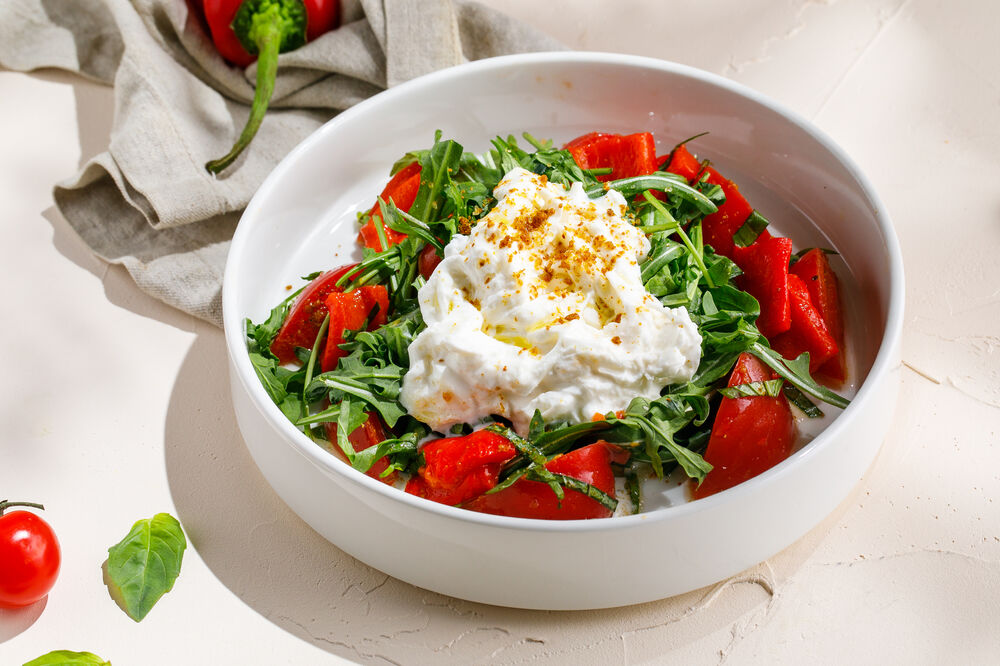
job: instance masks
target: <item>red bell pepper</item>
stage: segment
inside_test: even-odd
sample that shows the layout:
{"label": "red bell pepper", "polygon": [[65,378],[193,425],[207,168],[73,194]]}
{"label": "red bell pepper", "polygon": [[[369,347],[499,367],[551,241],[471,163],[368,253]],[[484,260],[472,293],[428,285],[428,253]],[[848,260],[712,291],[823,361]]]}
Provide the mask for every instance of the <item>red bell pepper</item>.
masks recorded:
{"label": "red bell pepper", "polygon": [[[413,204],[419,191],[421,166],[417,161],[402,169],[393,176],[381,192],[380,198],[387,202],[391,199],[397,208],[408,213]],[[360,228],[358,242],[364,246],[377,251],[383,250],[375,225],[377,223],[382,224],[389,246],[396,244],[405,239],[406,235],[395,231],[386,226],[382,220],[382,213],[380,205],[376,202],[369,212],[370,220]]]}
{"label": "red bell pepper", "polygon": [[348,354],[338,346],[344,342],[344,332],[348,330],[355,331],[361,329],[372,310],[377,304],[378,310],[367,328],[373,330],[385,324],[387,320],[388,302],[388,293],[383,285],[367,285],[348,292],[331,292],[326,299],[326,306],[330,319],[325,345],[321,360],[321,370],[325,372],[335,369],[339,359]]}
{"label": "red bell pepper", "polygon": [[[666,166],[666,171],[685,177],[689,182],[694,181],[702,171],[702,165],[692,153],[687,149],[685,144],[681,144],[675,148],[669,156],[669,162]],[[661,165],[666,160],[664,158],[657,159]]]}
{"label": "red bell pepper", "polygon": [[[712,167],[706,167],[707,182],[721,187],[726,196],[725,202],[720,205],[718,211],[705,217],[702,223],[703,236],[705,244],[711,245],[716,252],[729,258],[734,259],[733,250],[734,246],[733,237],[754,210],[739,191],[737,185],[724,177]],[[769,238],[770,234],[764,229],[757,240]]]}
{"label": "red bell pepper", "polygon": [[331,292],[342,291],[335,283],[356,264],[350,264],[323,273],[306,286],[291,307],[281,328],[270,346],[270,350],[283,364],[292,363],[297,360],[294,351],[296,347],[311,349],[315,342],[321,326],[328,313],[325,303],[327,297]]}
{"label": "red bell pepper", "polygon": [[625,135],[592,132],[572,140],[563,147],[573,155],[575,161],[582,169],[611,168],[612,172],[597,177],[602,182],[653,173],[657,170],[658,163],[655,152],[655,142],[651,133],[647,132]]}
{"label": "red bell pepper", "polygon": [[[360,452],[385,440],[387,436],[380,417],[372,412],[366,412],[368,419],[347,437],[356,452]],[[381,458],[374,463],[366,475],[379,480],[389,485],[393,485],[398,477],[395,471],[383,477],[379,476],[388,468],[389,464],[387,458]],[[338,434],[338,425],[334,422],[329,422],[324,424],[327,437],[330,442],[335,442]],[[337,453],[343,455],[335,444],[334,449]]]}
{"label": "red bell pepper", "polygon": [[221,56],[235,66],[245,67],[258,60],[255,92],[248,120],[241,134],[228,154],[206,164],[207,171],[217,174],[234,162],[251,141],[259,128],[274,90],[279,53],[295,49],[338,26],[340,13],[340,0],[202,0],[202,6],[213,42]]}
{"label": "red bell pepper", "polygon": [[[710,439],[703,458],[714,466],[704,480],[693,492],[695,499],[702,498],[735,486],[769,469],[789,456],[796,438],[795,422],[787,400],[783,395],[773,397],[758,396],[734,398],[723,397],[714,421]],[[745,353],[739,357],[728,381],[730,387],[753,382],[761,382],[776,378],[775,374],[755,356]]]}
{"label": "red bell pepper", "polygon": [[791,325],[788,331],[776,336],[770,341],[772,348],[786,358],[793,359],[803,352],[810,352],[810,372],[815,372],[827,362],[837,356],[839,349],[837,343],[828,330],[824,320],[811,301],[807,285],[796,275],[791,273],[788,277],[788,285],[791,319]]}
{"label": "red bell pepper", "polygon": [[[605,518],[610,516],[612,512],[595,500],[573,490],[564,489],[564,497],[560,502],[551,487],[544,483],[522,479],[511,486],[496,493],[480,496],[465,504],[464,508],[491,514],[527,518],[558,520]],[[613,458],[619,455],[620,449],[602,441],[569,452],[553,459],[545,467],[550,471],[578,479],[591,485],[614,497],[615,493],[615,482],[611,464]]]}
{"label": "red bell pepper", "polygon": [[819,313],[838,346],[838,353],[819,368],[819,372],[837,382],[842,382],[846,377],[846,368],[844,350],[844,335],[843,318],[839,294],[838,280],[830,265],[825,253],[819,249],[814,249],[807,252],[791,267],[790,272],[802,279],[808,289],[811,302]]}
{"label": "red bell pepper", "polygon": [[466,436],[439,439],[425,445],[421,451],[425,462],[416,475],[412,476],[405,487],[406,492],[437,502],[450,505],[458,505],[482,494],[496,485],[501,467],[518,453],[512,442],[499,434],[483,429]]}
{"label": "red bell pepper", "polygon": [[788,266],[792,249],[792,241],[786,238],[769,237],[757,239],[752,245],[745,248],[734,246],[732,250],[732,259],[744,273],[735,279],[738,286],[756,298],[760,305],[760,315],[757,321],[757,326],[761,333],[770,340],[774,336],[789,330],[791,323],[791,314],[788,290]]}

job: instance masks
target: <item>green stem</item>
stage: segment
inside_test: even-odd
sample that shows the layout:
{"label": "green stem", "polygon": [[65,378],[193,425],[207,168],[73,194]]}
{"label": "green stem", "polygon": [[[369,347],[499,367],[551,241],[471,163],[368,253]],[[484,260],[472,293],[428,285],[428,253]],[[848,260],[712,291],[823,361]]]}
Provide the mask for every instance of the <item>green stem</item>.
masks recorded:
{"label": "green stem", "polygon": [[207,162],[205,166],[210,173],[217,174],[233,163],[252,140],[260,127],[273,93],[276,79],[278,60],[284,30],[281,20],[277,18],[258,23],[255,39],[258,49],[257,71],[255,92],[247,122],[241,134],[227,155],[221,158]]}
{"label": "green stem", "polygon": [[18,506],[27,507],[44,510],[44,506],[42,504],[29,502],[11,502],[7,500],[0,501],[0,517],[8,508]]}
{"label": "green stem", "polygon": [[[694,245],[681,226],[678,225],[676,232],[693,257],[707,283],[710,288],[715,288],[715,286],[702,257],[702,253]],[[669,219],[674,219],[664,206],[647,190],[643,194],[644,198],[655,208]]]}
{"label": "green stem", "polygon": [[306,368],[302,394],[303,402],[306,402],[306,390],[312,381],[316,358],[319,353],[319,346],[328,330],[331,315],[327,314],[322,323],[317,334]]}

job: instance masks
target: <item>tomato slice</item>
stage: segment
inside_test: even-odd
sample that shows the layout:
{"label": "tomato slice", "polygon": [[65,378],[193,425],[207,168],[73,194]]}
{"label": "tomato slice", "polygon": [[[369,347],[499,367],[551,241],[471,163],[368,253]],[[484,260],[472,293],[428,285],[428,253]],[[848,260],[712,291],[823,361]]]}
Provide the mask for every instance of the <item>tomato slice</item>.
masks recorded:
{"label": "tomato slice", "polygon": [[[596,501],[576,491],[564,489],[564,498],[560,502],[552,489],[544,483],[522,479],[511,486],[496,493],[480,496],[465,504],[464,508],[491,514],[527,518],[559,520],[607,518],[612,512]],[[620,456],[621,449],[602,441],[569,452],[555,458],[545,466],[548,470],[581,480],[614,497],[615,493],[615,483],[611,463],[613,459]]]}
{"label": "tomato slice", "polygon": [[406,492],[437,502],[450,505],[457,505],[482,494],[496,485],[502,465],[517,454],[516,448],[502,435],[483,429],[466,436],[438,439],[425,445],[421,451],[425,463],[407,483]]}
{"label": "tomato slice", "polygon": [[565,145],[565,149],[569,151],[582,169],[611,168],[612,173],[597,176],[601,182],[654,173],[657,169],[658,164],[655,152],[655,142],[651,133],[647,132],[626,135],[592,132],[572,140]]}
{"label": "tomato slice", "polygon": [[[419,162],[415,162],[402,169],[393,176],[382,191],[380,196],[382,200],[387,202],[391,199],[398,209],[408,212],[415,201],[420,185],[420,175],[421,167]],[[380,205],[376,202],[369,212],[370,220],[360,228],[358,242],[368,248],[378,251],[383,250],[375,225],[377,221],[385,231],[389,246],[399,243],[407,236],[395,231],[386,226],[382,221],[382,213]]]}
{"label": "tomato slice", "polygon": [[[695,500],[730,488],[769,469],[789,456],[796,438],[796,427],[791,410],[785,397],[780,395],[776,397],[757,396],[734,398],[723,397],[714,421],[710,438],[704,457],[714,467],[693,493]],[[743,353],[737,360],[728,382],[730,387],[748,383],[771,380],[777,376],[763,362],[748,353]]]}
{"label": "tomato slice", "polygon": [[819,313],[838,346],[838,353],[819,368],[818,372],[837,382],[842,382],[847,376],[844,350],[844,330],[838,280],[830,265],[825,252],[817,248],[807,252],[790,268],[790,272],[802,279],[808,289],[811,302]]}
{"label": "tomato slice", "polygon": [[807,285],[796,275],[791,273],[788,277],[788,284],[791,318],[791,325],[788,331],[776,336],[771,342],[771,346],[786,358],[793,359],[803,352],[810,353],[810,372],[815,372],[838,355],[839,349],[837,342],[829,332],[823,319],[811,301]]}
{"label": "tomato slice", "polygon": [[357,264],[350,264],[323,273],[307,285],[292,305],[281,328],[269,348],[282,364],[293,363],[297,361],[294,351],[296,347],[311,349],[315,342],[321,326],[328,313],[325,302],[328,294],[343,291],[335,285],[337,281]]}
{"label": "tomato slice", "polygon": [[326,308],[330,317],[325,346],[321,358],[321,370],[325,372],[335,369],[339,360],[348,354],[338,346],[344,342],[344,332],[349,330],[356,331],[363,327],[367,318],[377,304],[378,310],[369,325],[367,330],[373,330],[385,324],[387,320],[388,302],[388,293],[383,285],[367,285],[348,292],[332,292],[326,298]]}

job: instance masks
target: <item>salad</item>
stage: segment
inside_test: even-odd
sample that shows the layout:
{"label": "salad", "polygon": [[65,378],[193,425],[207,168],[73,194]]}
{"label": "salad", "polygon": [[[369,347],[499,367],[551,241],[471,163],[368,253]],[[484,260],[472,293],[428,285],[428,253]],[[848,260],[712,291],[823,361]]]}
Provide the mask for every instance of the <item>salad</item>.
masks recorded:
{"label": "salad", "polygon": [[643,510],[643,484],[682,475],[695,499],[730,488],[785,460],[801,440],[796,419],[823,417],[819,402],[843,409],[850,401],[833,391],[847,379],[839,286],[824,249],[810,248],[794,253],[791,239],[770,235],[767,219],[747,202],[736,185],[681,144],[657,157],[652,134],[587,133],[560,148],[525,133],[526,149],[513,137],[493,139],[491,151],[477,156],[438,133],[432,147],[403,155],[371,210],[359,214],[361,261],[306,276],[307,284],[276,306],[262,323],[245,322],[249,357],[266,392],[296,428],[361,472],[431,501],[499,515],[548,519],[597,518]]}

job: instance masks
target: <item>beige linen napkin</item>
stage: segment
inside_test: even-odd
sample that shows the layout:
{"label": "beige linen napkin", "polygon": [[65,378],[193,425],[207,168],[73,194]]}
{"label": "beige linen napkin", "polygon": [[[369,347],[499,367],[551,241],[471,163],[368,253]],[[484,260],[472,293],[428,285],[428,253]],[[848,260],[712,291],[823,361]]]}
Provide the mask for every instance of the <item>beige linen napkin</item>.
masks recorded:
{"label": "beige linen napkin", "polygon": [[216,52],[193,0],[5,0],[0,3],[0,66],[23,71],[55,66],[114,86],[115,109],[109,149],[88,162],[76,176],[55,187],[54,198],[61,213],[97,255],[108,261],[123,264],[141,289],[167,303],[220,326],[221,322],[221,282],[228,246],[240,212],[267,174],[290,149],[338,112],[390,86],[431,71],[475,59],[511,53],[562,48],[555,41],[495,11],[465,0],[365,0],[344,2],[342,27],[280,57],[278,78],[269,111],[251,147],[219,178],[207,173],[203,164],[226,153],[246,122],[256,70],[229,67]]}

